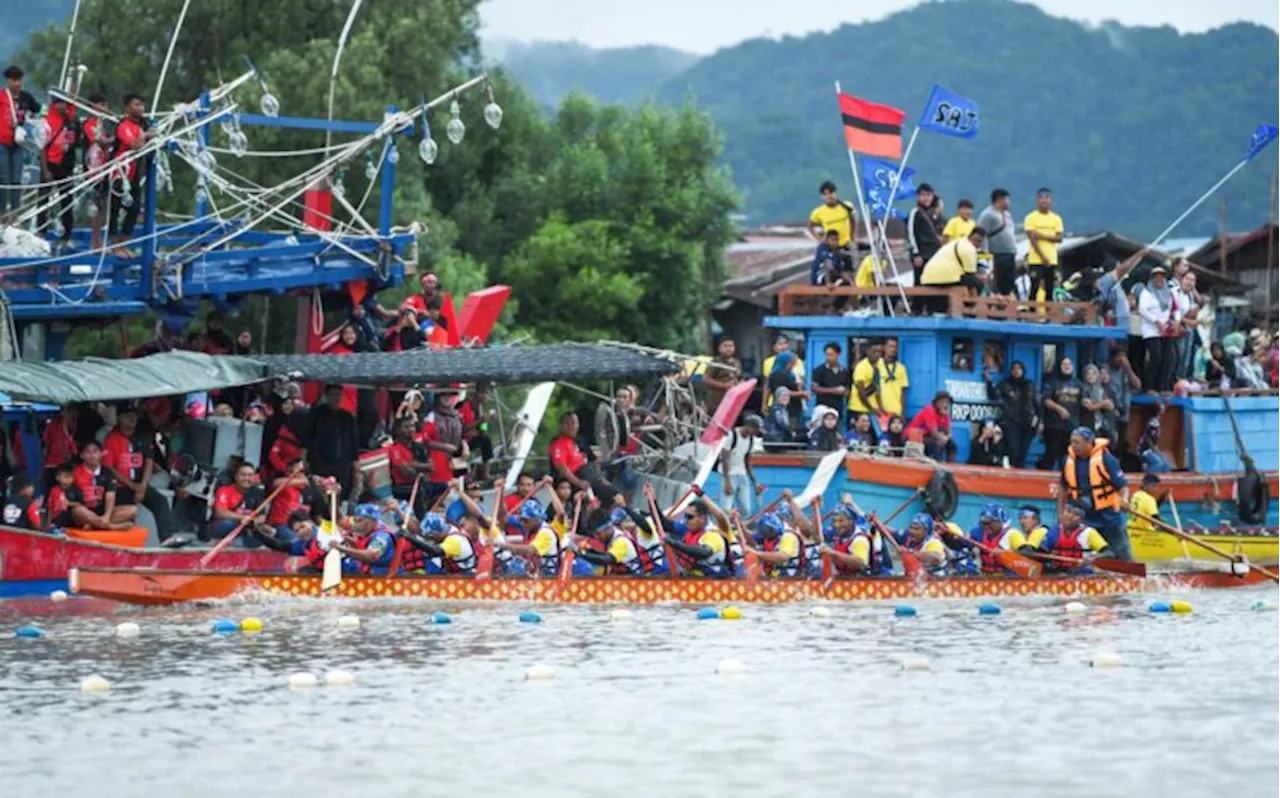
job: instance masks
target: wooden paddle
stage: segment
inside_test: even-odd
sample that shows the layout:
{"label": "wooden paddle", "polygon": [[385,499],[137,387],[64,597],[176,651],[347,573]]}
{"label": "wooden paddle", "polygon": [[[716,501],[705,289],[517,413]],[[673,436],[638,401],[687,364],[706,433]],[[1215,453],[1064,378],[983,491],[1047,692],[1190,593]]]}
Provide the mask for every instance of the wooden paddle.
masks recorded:
{"label": "wooden paddle", "polygon": [[993,556],[1000,565],[1024,579],[1039,579],[1043,571],[1043,567],[1039,562],[1015,552],[988,546],[978,540],[971,538],[963,538],[971,545]]}
{"label": "wooden paddle", "polygon": [[[1173,515],[1175,524],[1177,529],[1186,532],[1180,519],[1176,503],[1172,494],[1172,489],[1168,493],[1169,504]],[[1192,560],[1186,541],[1180,541],[1185,559],[1189,562]]]}
{"label": "wooden paddle", "polygon": [[[324,560],[321,587],[322,593],[326,593],[339,586],[342,580],[341,563],[342,557],[340,552],[331,543]],[[330,520],[335,533],[341,533],[338,525],[337,496],[338,483],[334,483],[329,494],[330,502]]]}
{"label": "wooden paddle", "polygon": [[824,586],[829,582],[833,574],[833,567],[829,556],[822,550],[826,542],[824,538],[822,526],[823,517],[822,512],[821,497],[815,497],[811,504],[815,529],[815,534],[820,555],[821,571],[821,576]]}
{"label": "wooden paddle", "polygon": [[503,491],[504,485],[501,479],[495,483],[495,489],[490,518],[488,546],[481,539],[482,535],[478,535],[474,545],[479,545],[479,552],[477,557],[476,576],[477,580],[486,580],[492,577],[496,559],[496,545],[500,531],[497,526],[497,511],[500,503],[503,499]]}
{"label": "wooden paddle", "polygon": [[755,553],[749,546],[749,540],[743,523],[740,517],[735,511],[733,522],[737,533],[741,539],[743,551],[743,568],[745,580],[748,585],[754,585],[759,582],[762,571],[758,558]]}
{"label": "wooden paddle", "polygon": [[870,515],[870,522],[888,542],[902,561],[904,574],[909,579],[915,579],[926,573],[923,568],[922,564],[916,555],[906,549],[898,543],[891,533],[878,518]]}
{"label": "wooden paddle", "polygon": [[1242,562],[1251,570],[1260,574],[1273,581],[1280,582],[1280,576],[1226,552],[1216,546],[1175,528],[1160,520],[1131,509],[1130,514],[1147,521],[1158,529],[1189,543],[1193,543],[1231,562]]}
{"label": "wooden paddle", "polygon": [[765,514],[775,509],[782,499],[782,495],[780,495],[763,508],[746,520],[745,523],[749,525],[755,522]]}
{"label": "wooden paddle", "polygon": [[[576,555],[573,549],[562,549],[558,577],[558,582],[561,589],[565,587],[572,576],[573,565]],[[571,525],[568,530],[569,534],[576,534],[581,517],[581,512],[586,493],[581,491],[576,498],[574,512]]]}
{"label": "wooden paddle", "polygon": [[207,553],[199,561],[198,567],[203,570],[212,559],[232,543],[247,526],[252,521],[261,513],[267,509],[271,503],[287,485],[289,481],[301,471],[302,466],[300,462],[290,471],[285,480],[268,495],[248,516],[241,520],[231,533],[225,536]]}
{"label": "wooden paddle", "polygon": [[651,487],[646,484],[645,495],[650,514],[651,522],[657,527],[651,531],[663,540],[664,557],[667,561],[669,570],[672,577],[680,577],[680,568],[673,549],[665,540],[665,531],[662,525],[663,516],[659,513],[655,497]]}
{"label": "wooden paddle", "polygon": [[1046,553],[1038,553],[1033,555],[1036,559],[1060,562],[1079,567],[1092,566],[1099,569],[1129,575],[1144,577],[1148,574],[1145,564],[1115,559],[1106,558],[1084,559],[1068,557]]}

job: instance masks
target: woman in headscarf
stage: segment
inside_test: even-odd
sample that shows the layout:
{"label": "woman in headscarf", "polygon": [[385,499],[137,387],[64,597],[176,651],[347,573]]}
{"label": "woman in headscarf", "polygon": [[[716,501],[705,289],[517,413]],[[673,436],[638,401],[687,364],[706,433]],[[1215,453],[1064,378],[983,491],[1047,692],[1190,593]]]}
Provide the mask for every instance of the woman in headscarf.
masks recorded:
{"label": "woman in headscarf", "polygon": [[861,413],[855,417],[852,428],[847,437],[847,445],[854,451],[865,453],[870,453],[877,449],[879,444],[878,438],[873,430],[869,414]]}
{"label": "woman in headscarf", "polygon": [[1167,392],[1172,390],[1176,365],[1176,349],[1181,330],[1180,320],[1182,312],[1171,289],[1167,283],[1167,272],[1163,266],[1157,266],[1151,270],[1148,284],[1139,301],[1139,314],[1142,320],[1141,328],[1146,354],[1146,365],[1144,377],[1144,388],[1150,392]]}
{"label": "woman in headscarf", "polygon": [[905,437],[904,433],[906,422],[902,416],[894,415],[889,418],[884,432],[880,435],[879,444],[879,453],[883,456],[904,457]]}
{"label": "woman in headscarf", "polygon": [[773,400],[765,419],[765,432],[764,437],[766,441],[777,443],[789,443],[794,441],[796,428],[793,424],[790,406],[793,402],[791,393],[787,387],[779,386],[773,393]]}
{"label": "woman in headscarf", "polygon": [[842,448],[844,444],[843,438],[839,429],[839,411],[824,405],[820,405],[815,408],[810,425],[809,439],[811,447],[818,451],[829,452]]}
{"label": "woman in headscarf", "polygon": [[1081,391],[1081,408],[1080,421],[1081,425],[1094,431],[1096,436],[1111,440],[1114,433],[1114,424],[1108,424],[1107,412],[1111,411],[1114,418],[1114,404],[1107,395],[1100,371],[1094,364],[1088,364],[1084,370],[1084,380]]}
{"label": "woman in headscarf", "polygon": [[1067,452],[1071,430],[1080,425],[1082,385],[1075,376],[1074,362],[1069,358],[1062,358],[1057,369],[1042,385],[1042,403],[1045,410],[1043,423],[1045,451],[1038,465],[1041,470],[1057,470],[1058,465]]}
{"label": "woman in headscarf", "polygon": [[776,355],[767,379],[766,389],[775,397],[779,388],[786,388],[791,399],[788,409],[791,429],[799,429],[804,402],[810,395],[805,392],[795,371],[797,356],[788,349]]}
{"label": "woman in headscarf", "polygon": [[1003,433],[1007,457],[1012,468],[1024,468],[1028,449],[1039,424],[1040,404],[1038,392],[1034,383],[1027,379],[1025,364],[1019,360],[1014,360],[1009,367],[1009,376],[997,384],[992,382],[993,370],[984,371],[988,397],[1000,406],[1000,423]]}

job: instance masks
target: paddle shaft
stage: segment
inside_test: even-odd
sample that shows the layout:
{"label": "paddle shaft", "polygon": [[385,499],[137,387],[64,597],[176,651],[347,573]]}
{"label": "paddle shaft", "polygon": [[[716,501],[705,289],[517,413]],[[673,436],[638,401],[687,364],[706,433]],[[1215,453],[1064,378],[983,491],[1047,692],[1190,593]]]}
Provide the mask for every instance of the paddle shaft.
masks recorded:
{"label": "paddle shaft", "polygon": [[995,558],[1000,564],[1020,577],[1028,579],[1036,579],[1041,575],[1042,569],[1039,563],[1030,558],[1011,551],[989,546],[978,540],[970,538],[966,538],[971,545]]}
{"label": "paddle shaft", "polygon": [[679,566],[673,549],[665,540],[665,530],[662,524],[663,517],[659,512],[655,498],[650,492],[646,497],[652,523],[656,526],[651,532],[663,540],[664,555],[667,560],[669,571],[672,577],[679,577]]}
{"label": "paddle shaft", "polygon": [[[1176,502],[1170,489],[1168,496],[1169,503],[1177,529],[1185,532],[1177,507]],[[1192,559],[1186,542],[1184,539],[1181,543],[1185,559],[1189,561]]]}
{"label": "paddle shaft", "polygon": [[[1214,545],[1200,540],[1185,532],[1177,529],[1162,521],[1131,509],[1131,514],[1152,524],[1155,528],[1177,537],[1186,542],[1195,544],[1231,562],[1240,562],[1241,559],[1226,552]],[[1250,569],[1276,582],[1280,582],[1280,577],[1265,569],[1245,561],[1244,564]]]}
{"label": "paddle shaft", "polygon": [[302,470],[300,464],[289,473],[284,481],[277,487],[234,528],[232,532],[222,538],[199,562],[199,567],[203,569],[215,557],[235,540],[247,525],[268,508],[270,504],[297,474]]}
{"label": "paddle shaft", "polygon": [[1129,562],[1121,560],[1106,558],[1085,559],[1068,557],[1046,553],[1036,553],[1033,557],[1037,559],[1061,562],[1077,566],[1092,566],[1100,569],[1129,575],[1146,576],[1147,572],[1144,564]]}
{"label": "paddle shaft", "polygon": [[923,566],[918,557],[912,552],[908,551],[896,541],[891,531],[877,518],[872,518],[871,522],[876,529],[888,542],[903,563],[904,576],[913,577],[917,574],[924,573]]}

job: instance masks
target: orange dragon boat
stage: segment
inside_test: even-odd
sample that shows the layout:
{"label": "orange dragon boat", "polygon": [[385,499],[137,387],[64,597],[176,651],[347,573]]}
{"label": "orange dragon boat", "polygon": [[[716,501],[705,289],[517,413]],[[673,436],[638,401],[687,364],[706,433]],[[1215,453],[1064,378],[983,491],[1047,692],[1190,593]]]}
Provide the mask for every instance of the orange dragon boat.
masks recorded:
{"label": "orange dragon boat", "polygon": [[505,578],[479,579],[468,576],[344,576],[339,586],[323,594],[320,574],[226,573],[164,570],[77,568],[70,571],[68,581],[73,593],[141,605],[166,605],[247,597],[256,594],[367,599],[393,598],[456,602],[501,602],[588,605],[611,604],[648,605],[663,603],[746,603],[777,604],[817,600],[848,602],[924,598],[961,599],[1044,596],[1077,597],[1118,595],[1173,589],[1223,588],[1259,584],[1269,577],[1253,570],[1242,576],[1213,571],[1174,573],[1144,577],[1121,575],[1047,576],[1035,580],[1008,576],[949,576],[916,581],[900,577],[838,578],[826,583],[816,580],[768,580],[752,583],[742,580],[648,577],[584,577],[561,582],[553,579]]}

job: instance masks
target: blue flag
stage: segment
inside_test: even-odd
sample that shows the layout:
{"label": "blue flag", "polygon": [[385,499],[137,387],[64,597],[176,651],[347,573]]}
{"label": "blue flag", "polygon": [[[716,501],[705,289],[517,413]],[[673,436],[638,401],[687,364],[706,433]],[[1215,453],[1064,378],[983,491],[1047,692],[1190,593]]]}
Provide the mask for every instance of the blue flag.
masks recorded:
{"label": "blue flag", "polygon": [[1280,133],[1280,128],[1275,125],[1265,124],[1260,124],[1254,132],[1250,145],[1244,160],[1248,161],[1252,159],[1266,148],[1270,142],[1276,139]]}
{"label": "blue flag", "polygon": [[954,93],[940,85],[935,85],[918,125],[922,129],[953,137],[971,139],[977,136],[979,129],[979,105],[974,101]]}
{"label": "blue flag", "polygon": [[[862,156],[860,160],[862,173],[861,177],[865,188],[867,192],[877,191],[886,196],[900,166],[890,161],[870,157]],[[917,170],[910,168],[905,168],[902,172],[895,196],[896,200],[908,199],[914,197],[917,189],[912,180]]]}
{"label": "blue flag", "polygon": [[899,209],[892,207],[892,203],[889,199],[888,186],[880,190],[868,184],[865,188],[865,198],[868,205],[868,212],[873,220],[883,220],[887,217],[902,220],[907,219],[907,214]]}

